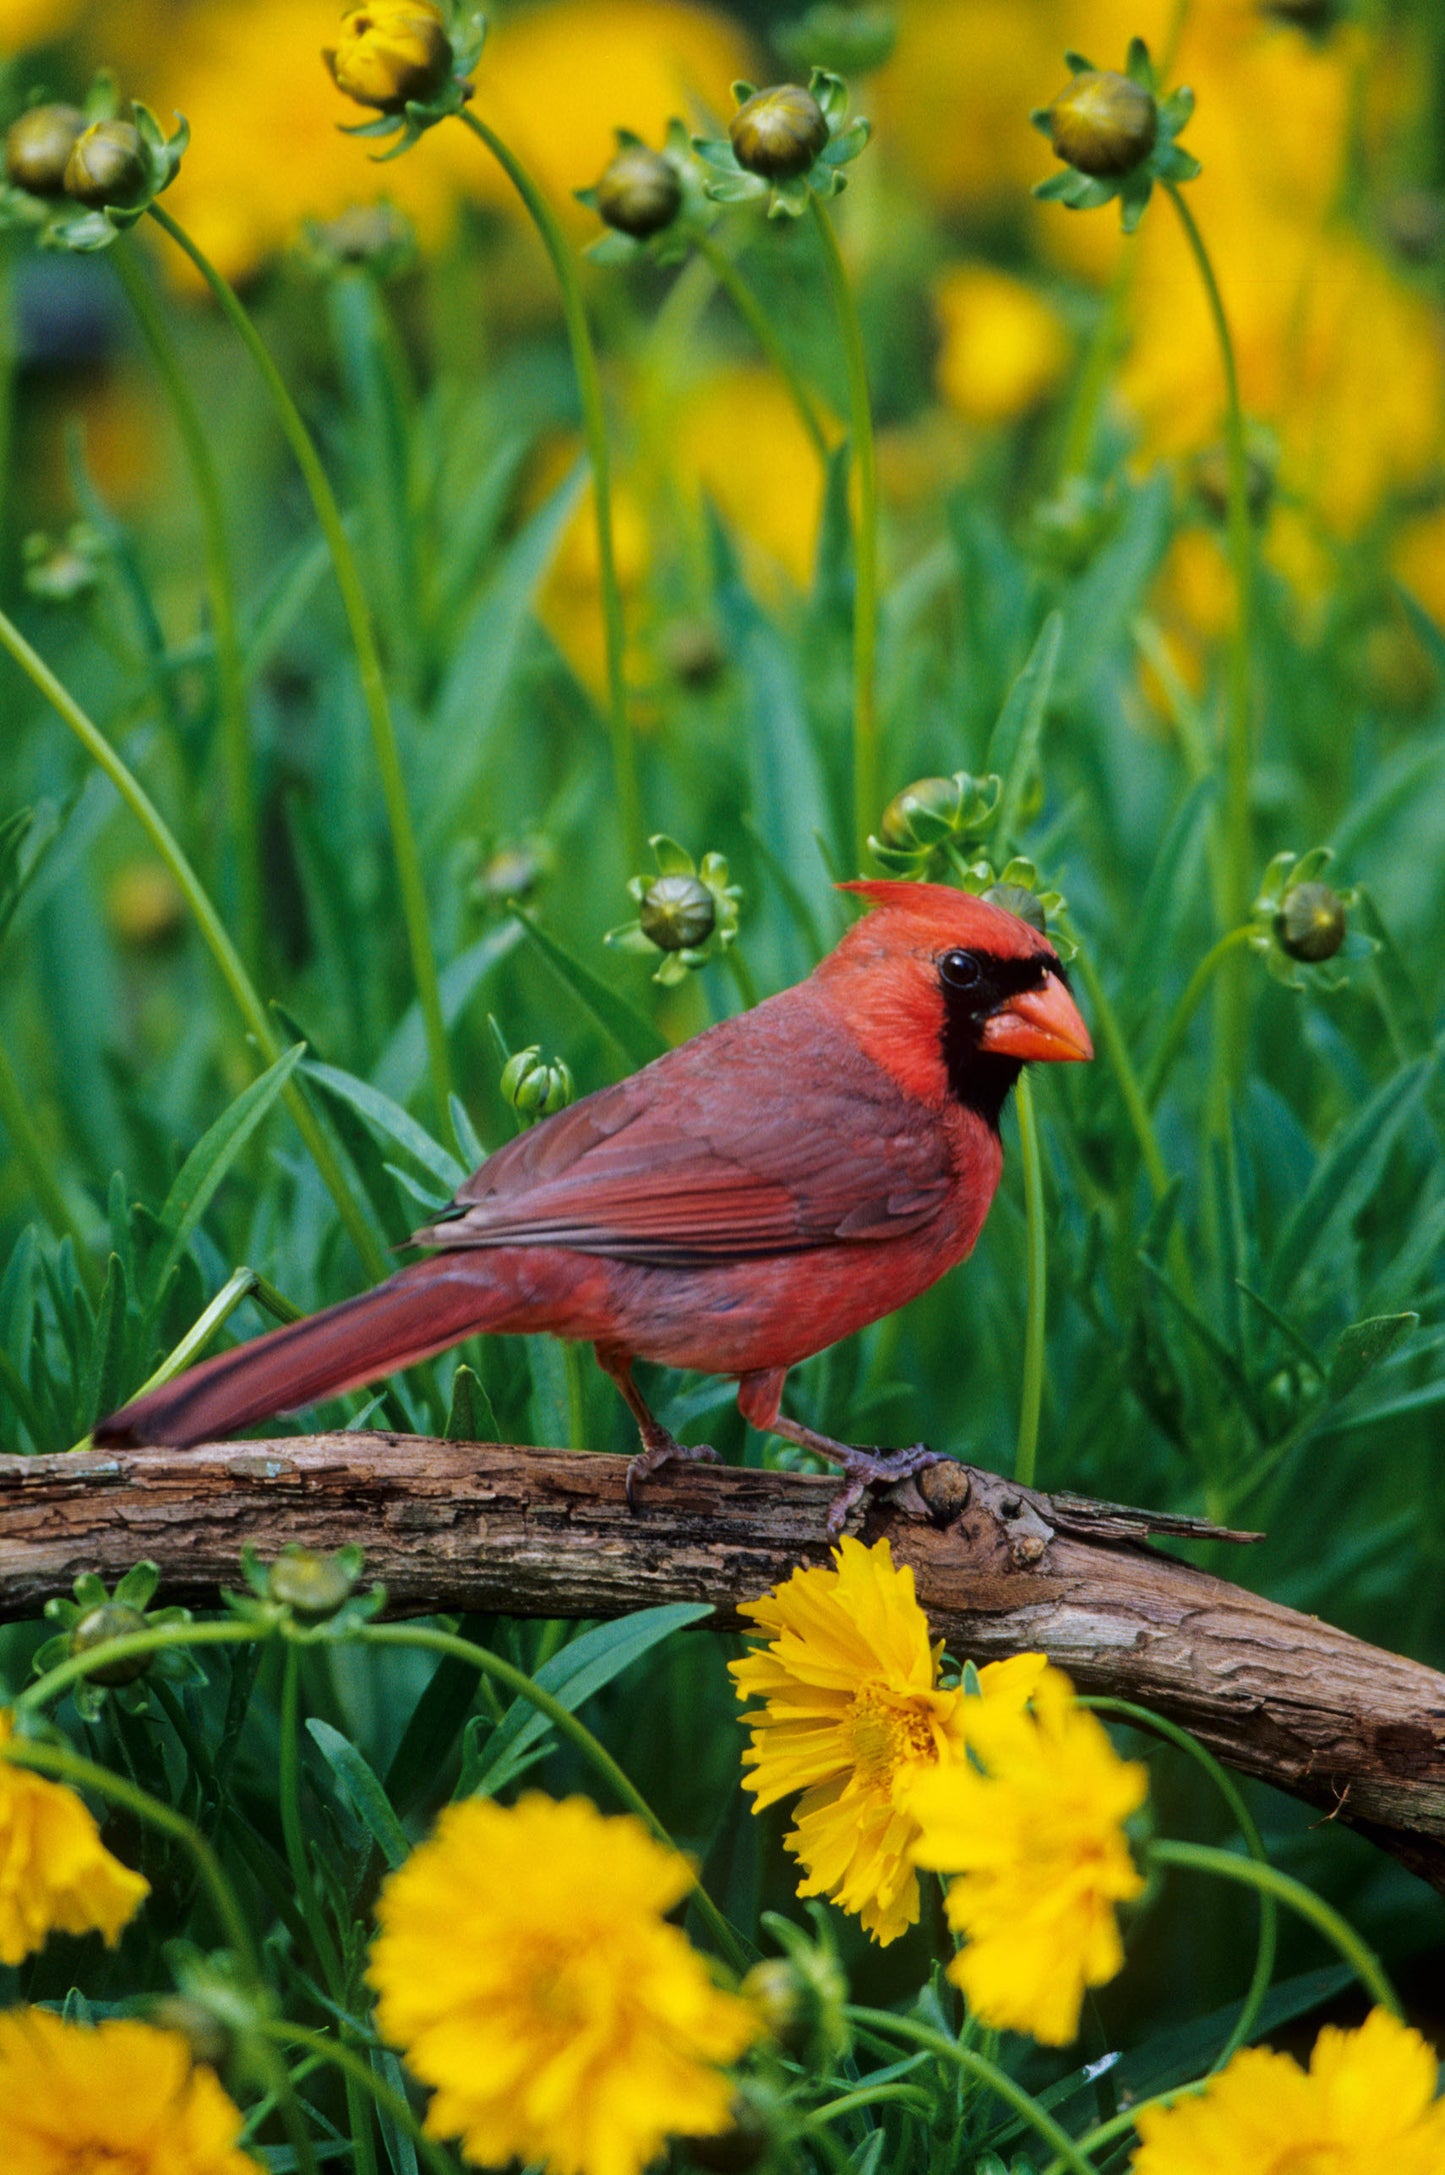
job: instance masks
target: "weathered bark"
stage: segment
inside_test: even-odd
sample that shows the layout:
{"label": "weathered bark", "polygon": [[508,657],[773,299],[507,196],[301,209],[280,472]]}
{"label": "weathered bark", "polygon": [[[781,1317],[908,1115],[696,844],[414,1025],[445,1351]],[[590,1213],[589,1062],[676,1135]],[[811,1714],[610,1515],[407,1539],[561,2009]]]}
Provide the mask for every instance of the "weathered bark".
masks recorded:
{"label": "weathered bark", "polygon": [[[397,1614],[490,1609],[520,1615],[608,1617],[661,1601],[704,1600],[717,1606],[719,1627],[736,1625],[735,1607],[825,1551],[832,1480],[691,1464],[671,1467],[645,1484],[638,1516],[627,1511],[621,1458],[385,1435],[345,1433],[201,1448],[0,1459],[0,1618],[32,1616],[86,1568],[112,1579],[141,1556],[157,1561],[166,1598],[207,1604],[236,1576],[240,1544],[249,1538],[266,1558],[290,1540],[325,1549],[360,1541]],[[1027,1648],[1045,1651],[1084,1688],[1141,1702],[1187,1726],[1229,1764],[1317,1804],[1445,1888],[1445,1677],[1198,1570],[1148,1545],[1148,1533],[1190,1532],[1191,1523],[1015,1489],[991,1473],[948,1465],[922,1477],[932,1516],[910,1482],[866,1513],[866,1536],[889,1535],[897,1557],[913,1566],[922,1603],[954,1654],[984,1660]]]}

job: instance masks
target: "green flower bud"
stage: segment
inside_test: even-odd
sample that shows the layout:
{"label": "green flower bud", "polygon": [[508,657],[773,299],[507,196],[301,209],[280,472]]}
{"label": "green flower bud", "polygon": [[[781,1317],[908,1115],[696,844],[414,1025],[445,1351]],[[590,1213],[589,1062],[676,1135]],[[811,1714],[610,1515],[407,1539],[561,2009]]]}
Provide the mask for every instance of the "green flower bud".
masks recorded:
{"label": "green flower bud", "polygon": [[64,191],[70,198],[93,209],[132,207],[143,200],[151,188],[151,177],[139,131],[132,123],[119,120],[100,120],[86,128],[74,144],[64,172]]}
{"label": "green flower bud", "polygon": [[881,819],[880,834],[885,844],[899,849],[933,842],[949,833],[958,803],[958,788],[952,778],[932,777],[917,781],[901,791],[890,801]]}
{"label": "green flower bud", "polygon": [[[69,1647],[71,1655],[78,1657],[112,1640],[145,1631],[148,1627],[143,1613],[128,1604],[111,1601],[90,1609],[79,1618],[70,1634]],[[134,1681],[149,1671],[154,1657],[146,1653],[118,1658],[86,1672],[93,1683],[109,1687],[117,1687]]]}
{"label": "green flower bud", "polygon": [[639,923],[644,936],[660,950],[671,952],[694,949],[706,943],[716,924],[716,902],[710,889],[696,876],[677,874],[660,876],[650,882],[639,904]]}
{"label": "green flower bud", "polygon": [[844,2009],[848,1996],[847,1982],[836,1958],[828,1949],[797,1939],[787,1956],[764,1959],[750,1969],[741,1983],[740,1992],[758,2014],[767,2033],[783,2051],[811,2068],[820,2068],[846,2050],[848,2038]]}
{"label": "green flower bud", "polygon": [[270,1598],[289,1607],[297,1616],[309,1621],[321,1621],[335,1614],[350,1597],[356,1584],[359,1551],[345,1549],[329,1554],[289,1543],[270,1567],[267,1581]]}
{"label": "green flower bud", "polygon": [[219,2070],[227,2065],[233,2050],[233,2035],[224,2021],[203,2002],[187,1995],[168,1995],[157,1998],[146,2010],[146,2021],[155,2029],[175,2033],[186,2041],[193,2064]]}
{"label": "green flower bud", "polygon": [[[1200,497],[1211,514],[1218,520],[1227,519],[1229,490],[1229,462],[1227,446],[1217,442],[1199,454],[1194,462],[1194,483]],[[1269,511],[1275,484],[1274,464],[1257,447],[1246,447],[1246,503],[1251,521],[1260,523]]]}
{"label": "green flower bud", "polygon": [[1158,110],[1153,96],[1129,76],[1113,71],[1085,70],[1078,73],[1047,109],[1047,129],[1056,154],[1081,173],[1108,180],[1126,174],[1144,161],[1154,148],[1158,134]]}
{"label": "green flower bud", "polygon": [[405,214],[387,200],[372,203],[352,205],[330,220],[309,222],[303,230],[304,252],[314,269],[325,271],[354,266],[369,266],[383,278],[411,266],[417,254],[415,231]]}
{"label": "green flower bud", "polygon": [[575,1084],[569,1068],[561,1059],[545,1059],[539,1046],[534,1045],[516,1053],[508,1060],[501,1077],[502,1094],[509,1105],[523,1118],[539,1118],[551,1115],[567,1106],[575,1097]]}
{"label": "green flower bud", "polygon": [[441,92],[451,77],[455,56],[439,10],[427,0],[378,0],[378,4],[355,8],[343,20],[336,47],[323,50],[323,56],[339,89],[357,102],[386,114],[401,115],[409,103],[426,104]]}
{"label": "green flower bud", "polygon": [[1037,894],[1018,884],[1000,881],[988,887],[981,895],[986,902],[992,904],[1024,921],[1041,935],[1047,935],[1047,920],[1044,908]]}
{"label": "green flower bud", "polygon": [[1118,507],[1104,486],[1089,478],[1075,476],[1067,478],[1052,496],[1035,504],[1029,519],[1029,540],[1037,557],[1065,572],[1081,572],[1118,518]]}
{"label": "green flower bud", "polygon": [[63,194],[67,164],[77,140],[86,125],[84,114],[76,107],[59,103],[36,106],[21,116],[8,130],[4,144],[4,170],[7,179],[16,187],[36,197],[53,197]]}
{"label": "green flower bud", "polygon": [[1341,950],[1347,932],[1346,913],[1339,895],[1326,883],[1307,880],[1288,891],[1275,918],[1275,932],[1282,949],[1291,959],[1313,964],[1329,960]]}
{"label": "green flower bud", "polygon": [[830,141],[828,123],[822,108],[810,91],[798,85],[781,85],[757,90],[739,107],[730,124],[729,133],[735,157],[744,169],[767,180],[785,180],[805,174]]}
{"label": "green flower bud", "polygon": [[645,240],[670,226],[682,204],[682,184],[671,160],[641,144],[626,144],[614,155],[594,188],[597,212],[606,225],[637,240]]}
{"label": "green flower bud", "polygon": [[691,688],[702,688],[711,684],[726,666],[726,653],[716,628],[707,619],[683,619],[672,622],[663,632],[661,644],[666,663],[680,681]]}

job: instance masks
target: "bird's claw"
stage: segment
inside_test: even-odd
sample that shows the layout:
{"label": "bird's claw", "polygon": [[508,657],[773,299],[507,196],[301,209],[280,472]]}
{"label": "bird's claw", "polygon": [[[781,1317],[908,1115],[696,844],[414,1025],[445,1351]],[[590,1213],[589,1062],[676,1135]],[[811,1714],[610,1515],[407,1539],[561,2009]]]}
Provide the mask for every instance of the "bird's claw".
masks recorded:
{"label": "bird's claw", "polygon": [[718,1453],[709,1445],[684,1445],[660,1428],[655,1436],[644,1439],[644,1447],[629,1463],[625,1477],[624,1490],[629,1510],[636,1514],[639,1508],[635,1493],[637,1483],[674,1460],[710,1463],[718,1462]]}
{"label": "bird's claw", "polygon": [[829,1453],[844,1471],[844,1483],[830,1503],[826,1524],[828,1539],[836,1539],[841,1534],[850,1513],[871,1489],[893,1485],[930,1467],[948,1462],[945,1456],[919,1443],[909,1447],[887,1452],[852,1447]]}

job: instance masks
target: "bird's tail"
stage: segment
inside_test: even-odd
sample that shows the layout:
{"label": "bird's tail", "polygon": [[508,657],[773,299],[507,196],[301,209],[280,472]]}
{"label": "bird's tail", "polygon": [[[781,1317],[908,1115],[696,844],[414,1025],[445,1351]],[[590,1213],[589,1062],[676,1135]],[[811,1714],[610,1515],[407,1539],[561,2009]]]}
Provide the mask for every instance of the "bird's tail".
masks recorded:
{"label": "bird's tail", "polygon": [[224,1437],[249,1424],[361,1386],[435,1354],[474,1332],[497,1328],[509,1305],[505,1289],[476,1258],[450,1255],[413,1263],[378,1287],[221,1354],[139,1398],[97,1424],[92,1435],[97,1445],[128,1446],[159,1444],[183,1447]]}

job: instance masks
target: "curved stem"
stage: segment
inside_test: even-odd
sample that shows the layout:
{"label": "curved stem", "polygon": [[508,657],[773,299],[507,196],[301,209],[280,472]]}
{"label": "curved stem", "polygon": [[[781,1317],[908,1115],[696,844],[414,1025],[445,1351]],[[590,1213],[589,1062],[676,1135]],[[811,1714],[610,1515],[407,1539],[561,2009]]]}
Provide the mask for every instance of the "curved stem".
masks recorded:
{"label": "curved stem", "polygon": [[[1140,1729],[1149,1731],[1186,1752],[1210,1779],[1232,1813],[1251,1859],[1260,1864],[1269,1864],[1257,1825],[1238,1786],[1228,1772],[1198,1739],[1179,1725],[1129,1701],[1102,1695],[1081,1697],[1080,1704],[1098,1712],[1114,1715]],[[1220,2070],[1251,2036],[1269,1989],[1273,1973],[1277,1945],[1278,1899],[1272,1892],[1259,1891],[1259,1932],[1255,1963],[1238,2019],[1211,2069]]]}
{"label": "curved stem", "polygon": [[1249,941],[1255,932],[1252,924],[1242,924],[1220,938],[1197,965],[1165,1028],[1143,1084],[1143,1094],[1147,1106],[1152,1109],[1176,1060],[1194,1014],[1214,974],[1224,961]]}
{"label": "curved stem", "polygon": [[1047,2111],[1006,2072],[975,2050],[962,2046],[939,2031],[887,2011],[851,2006],[844,2012],[849,2019],[885,2033],[892,2033],[952,2063],[975,2082],[982,2083],[1014,2110],[1057,2154],[1059,2165],[1079,2175],[1097,2175],[1092,2164]]}
{"label": "curved stem", "polygon": [[711,234],[702,233],[696,238],[697,253],[711,270],[719,287],[724,291],[785,386],[818,458],[826,465],[829,455],[828,442],[813,399],[775,330],[767,312],[734,263]]}
{"label": "curved stem", "polygon": [[[1078,2142],[1079,2150],[1092,2156],[1103,2147],[1126,2135],[1137,2126],[1138,2116],[1147,2109],[1168,2104],[1179,2098],[1197,2093],[1205,2089],[1208,2079],[1202,2078],[1166,2090],[1137,2101],[1088,2132]],[[1044,2171],[1044,2175],[1063,2175],[1068,2163],[1061,2157],[1056,2157]]]}
{"label": "curved stem", "polygon": [[456,2165],[450,2154],[426,2133],[404,2098],[374,2072],[353,2049],[289,2020],[271,2020],[258,2025],[263,2036],[277,2044],[303,2047],[320,2061],[332,2064],[352,2083],[369,2094],[377,2106],[403,2130],[434,2175],[456,2175]]}
{"label": "curved stem", "polygon": [[[1252,752],[1251,653],[1253,610],[1253,545],[1248,499],[1248,461],[1235,351],[1218,283],[1203,237],[1184,196],[1174,183],[1163,185],[1178,215],[1203,286],[1218,345],[1225,384],[1225,431],[1227,458],[1227,538],[1238,601],[1229,648],[1228,707],[1225,752],[1225,905],[1230,924],[1243,922],[1249,912],[1253,849],[1250,804],[1250,773]],[[1219,1049],[1214,1106],[1217,1115],[1243,1061],[1245,983],[1238,966],[1219,987]]]}
{"label": "curved stem", "polygon": [[299,1907],[320,1969],[335,1998],[342,1999],[337,1948],[317,1895],[304,1830],[300,1797],[300,1718],[299,1695],[300,1648],[292,1641],[285,1648],[279,1722],[278,1796],[284,1844]]}
{"label": "curved stem", "polygon": [[[137,817],[175,881],[258,1048],[264,1066],[272,1065],[283,1055],[265,1007],[213,905],[170,828],[125,762],[9,619],[0,610],[0,642],[62,718]],[[369,1274],[382,1279],[391,1267],[350,1187],[334,1151],[299,1088],[291,1080],[281,1093],[310,1155]]]}
{"label": "curved stem", "polygon": [[219,479],[206,432],[162,313],[128,241],[123,238],[109,256],[168,398],[190,471],[201,514],[206,577],[215,646],[217,688],[228,806],[234,832],[240,952],[253,976],[261,972],[263,959],[260,849],[256,790],[232,564]]}
{"label": "curved stem", "polygon": [[646,857],[635,749],[625,683],[625,626],[614,544],[608,440],[599,369],[574,255],[552,205],[527,169],[491,127],[471,110],[464,110],[459,116],[498,161],[521,198],[548,255],[558,283],[577,384],[592,475],[604,623],[609,720],[619,821],[626,850],[634,863]]}
{"label": "curved stem", "polygon": [[[460,1659],[530,1703],[570,1742],[619,1799],[667,1849],[676,1851],[676,1846],[646,1800],[597,1738],[565,1707],[520,1670],[481,1647],[456,1635],[417,1626],[364,1624],[351,1629],[348,1636],[363,1644],[420,1648]],[[741,1970],[750,1961],[734,1930],[699,1883],[692,1891],[691,1900],[732,1963]]]}
{"label": "curved stem", "polygon": [[414,978],[425,1031],[433,1096],[441,1137],[454,1153],[459,1153],[450,1109],[451,1080],[436,963],[430,935],[425,885],[408,803],[380,655],[357,561],[331,485],[305,423],[275,363],[238,297],[193,241],[158,201],[148,212],[196,267],[260,372],[280,424],[307,487],[330,554],[355,652],[388,818]]}
{"label": "curved stem", "polygon": [[68,1690],[72,1684],[93,1674],[95,1668],[131,1658],[147,1657],[172,1648],[211,1645],[240,1645],[256,1643],[267,1635],[261,1628],[232,1621],[151,1628],[104,1641],[80,1654],[68,1657],[20,1691],[11,1703],[16,1712],[39,1709]]}
{"label": "curved stem", "polygon": [[851,452],[857,484],[853,658],[854,673],[853,814],[858,868],[867,866],[867,837],[877,816],[880,794],[876,683],[878,603],[876,452],[863,337],[857,308],[831,220],[818,196],[810,194],[810,206],[822,246],[829,287],[843,342],[849,389]]}
{"label": "curved stem", "polygon": [[1136,1138],[1152,1194],[1157,1201],[1168,1190],[1169,1176],[1155,1135],[1146,1099],[1137,1077],[1118,1018],[1086,949],[1080,949],[1073,962],[1088,992],[1099,1041],[1113,1071],[1128,1120]]}
{"label": "curved stem", "polygon": [[1091,463],[1100,414],[1122,341],[1137,252],[1134,237],[1125,237],[1121,253],[1083,361],[1065,423],[1056,487],[1059,491],[1075,479],[1087,475]]}
{"label": "curved stem", "polygon": [[890,2082],[870,2089],[865,2084],[812,2110],[808,2117],[808,2128],[838,2119],[849,2113],[883,2103],[902,2102],[926,2117],[933,2112],[933,2103],[929,2095],[919,2086]]}
{"label": "curved stem", "polygon": [[1046,1243],[1041,1155],[1030,1079],[1026,1068],[1019,1076],[1016,1093],[1025,1204],[1027,1256],[1027,1296],[1019,1422],[1013,1476],[1023,1487],[1034,1485],[1044,1374],[1046,1311]]}
{"label": "curved stem", "polygon": [[50,1155],[35,1128],[23,1090],[11,1064],[8,1052],[0,1043],[0,1125],[8,1135],[12,1151],[24,1171],[42,1213],[57,1238],[70,1237],[75,1249],[77,1269],[92,1299],[98,1297],[102,1282],[87,1244],[52,1169]]}
{"label": "curved stem", "polygon": [[1205,1845],[1158,1839],[1148,1846],[1147,1855],[1154,1864],[1214,1874],[1277,1897],[1316,1927],[1339,1952],[1374,2000],[1399,2019],[1402,2014],[1399,2001],[1377,1957],[1357,1933],[1332,1907],[1307,1887],[1271,1865]]}

